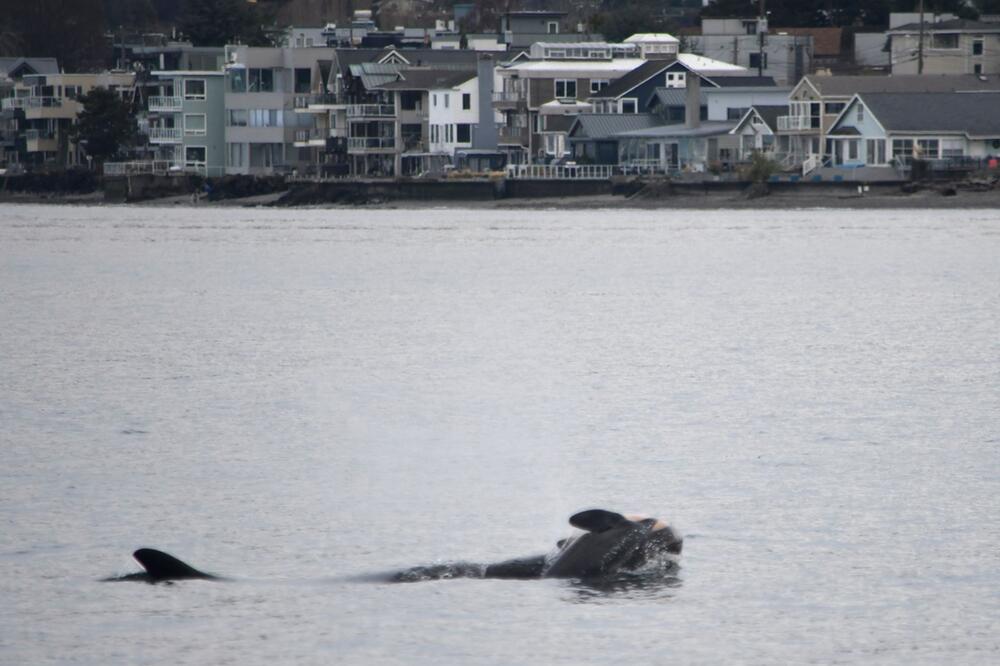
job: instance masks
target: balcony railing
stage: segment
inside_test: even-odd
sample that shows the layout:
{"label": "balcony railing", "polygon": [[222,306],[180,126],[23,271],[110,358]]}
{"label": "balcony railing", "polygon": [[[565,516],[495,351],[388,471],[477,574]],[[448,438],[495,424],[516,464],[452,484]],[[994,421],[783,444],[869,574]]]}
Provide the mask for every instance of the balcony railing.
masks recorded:
{"label": "balcony railing", "polygon": [[815,128],[812,116],[791,115],[787,116],[778,116],[778,131],[798,131],[814,129],[818,129],[818,118],[816,118]]}
{"label": "balcony railing", "polygon": [[8,110],[21,109],[25,108],[28,98],[22,97],[8,97],[10,98],[5,98],[0,101],[0,107],[4,110]]}
{"label": "balcony railing", "polygon": [[615,171],[615,166],[611,165],[507,165],[507,177],[513,179],[575,180],[609,180]]}
{"label": "balcony railing", "polygon": [[173,162],[162,160],[149,161],[113,162],[103,163],[103,174],[110,177],[145,174],[166,175],[182,172],[181,166]]}
{"label": "balcony railing", "polygon": [[295,130],[294,142],[323,141],[335,134],[328,128],[309,128],[308,129]]}
{"label": "balcony railing", "polygon": [[178,112],[182,110],[183,104],[183,99],[179,96],[150,96],[148,102],[148,109],[152,112]]}
{"label": "balcony railing", "polygon": [[348,137],[348,149],[354,151],[373,150],[394,149],[396,144],[394,137]]}
{"label": "balcony railing", "polygon": [[149,139],[150,143],[180,143],[182,139],[182,132],[181,128],[151,127],[149,130]]}
{"label": "balcony railing", "polygon": [[302,94],[294,96],[294,108],[299,110],[314,107],[322,107],[333,106],[344,103],[338,95],[334,93],[316,93],[314,94]]}
{"label": "balcony railing", "polygon": [[493,94],[493,101],[497,103],[516,103],[526,101],[527,95],[525,90],[514,89],[514,90],[495,91]]}
{"label": "balcony railing", "polygon": [[514,142],[524,144],[527,142],[528,131],[526,127],[515,127],[501,126],[499,129],[499,139],[507,143]]}
{"label": "balcony railing", "polygon": [[347,113],[348,117],[394,117],[396,113],[394,105],[376,104],[355,104],[347,106]]}

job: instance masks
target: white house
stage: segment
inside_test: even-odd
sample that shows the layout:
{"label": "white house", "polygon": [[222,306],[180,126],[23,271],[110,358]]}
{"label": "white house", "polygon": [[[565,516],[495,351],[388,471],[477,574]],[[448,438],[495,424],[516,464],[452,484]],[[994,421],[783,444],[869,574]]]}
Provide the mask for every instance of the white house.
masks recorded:
{"label": "white house", "polygon": [[428,88],[429,152],[453,157],[456,149],[467,148],[472,146],[474,127],[479,121],[479,106],[478,83],[476,72],[469,72],[466,80],[447,86]]}

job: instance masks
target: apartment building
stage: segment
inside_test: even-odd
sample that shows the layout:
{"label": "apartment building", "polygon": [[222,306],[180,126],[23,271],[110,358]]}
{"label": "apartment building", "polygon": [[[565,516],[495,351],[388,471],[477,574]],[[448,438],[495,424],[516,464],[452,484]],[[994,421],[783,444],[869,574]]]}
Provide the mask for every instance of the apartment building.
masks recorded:
{"label": "apartment building", "polygon": [[[43,74],[55,74],[60,71],[55,58],[37,58],[9,57],[0,59],[0,100],[14,96],[15,87],[21,82],[24,76]],[[23,109],[12,104],[6,105],[0,104],[0,168],[10,164],[19,162],[24,147],[19,132],[19,126],[23,123],[24,117]]]}
{"label": "apartment building", "polygon": [[310,134],[301,132],[324,127],[316,121],[325,111],[327,119],[331,110],[314,98],[317,113],[296,113],[296,96],[300,98],[299,109],[310,107],[309,99],[303,103],[304,96],[323,93],[326,70],[320,67],[325,62],[329,66],[335,49],[323,47],[280,48],[236,46],[226,46],[224,110],[225,118],[226,174],[258,174],[280,172],[313,173],[321,161],[319,152],[325,150],[326,138],[317,136],[315,145]]}
{"label": "apartment building", "polygon": [[24,142],[23,154],[25,162],[34,166],[64,168],[88,164],[82,149],[70,138],[70,130],[82,108],[79,98],[94,88],[101,87],[118,91],[123,95],[132,95],[135,79],[134,73],[106,73],[76,74],[54,73],[25,75],[9,90],[9,96],[3,99],[0,108],[5,111],[14,111],[17,116],[18,131]]}
{"label": "apartment building", "polygon": [[918,74],[922,65],[922,74],[1000,74],[1000,24],[959,19],[951,19],[937,22],[924,22],[922,36],[920,22],[901,25],[886,32],[889,47],[891,72],[895,74]]}
{"label": "apartment building", "polygon": [[207,176],[220,176],[225,174],[227,153],[226,146],[225,74],[221,71],[154,71],[147,88],[151,94],[147,98],[147,110],[144,118],[140,118],[140,129],[148,138],[150,159],[166,162],[177,168]]}
{"label": "apartment building", "polygon": [[701,34],[688,36],[688,49],[693,53],[747,68],[774,79],[778,85],[792,85],[813,70],[813,36],[808,34],[791,34],[780,29],[768,31],[767,23],[756,18],[705,19],[702,22]]}

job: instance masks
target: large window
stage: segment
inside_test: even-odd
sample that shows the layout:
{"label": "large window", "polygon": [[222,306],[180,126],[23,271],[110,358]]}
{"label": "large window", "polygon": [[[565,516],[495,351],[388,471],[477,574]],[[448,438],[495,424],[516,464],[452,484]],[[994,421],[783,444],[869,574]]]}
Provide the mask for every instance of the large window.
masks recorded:
{"label": "large window", "polygon": [[272,69],[262,69],[252,68],[248,70],[248,92],[274,92],[274,74]]}
{"label": "large window", "polygon": [[959,36],[957,33],[943,34],[932,34],[931,48],[938,49],[955,49],[959,48]]}
{"label": "large window", "polygon": [[471,143],[471,125],[467,123],[460,123],[456,125],[456,143],[464,144]]}
{"label": "large window", "polygon": [[624,98],[620,100],[620,109],[622,114],[633,114],[638,112],[637,99],[635,98]]}
{"label": "large window", "polygon": [[247,143],[228,143],[228,166],[233,167],[244,167],[247,163]]}
{"label": "large window", "polygon": [[949,158],[964,157],[964,141],[961,139],[941,139],[941,158]]}
{"label": "large window", "polygon": [[471,110],[471,94],[467,93],[462,93],[462,110]]}
{"label": "large window", "polygon": [[974,39],[972,46],[972,56],[979,56],[983,55],[984,47],[984,40],[981,36]]}
{"label": "large window", "polygon": [[229,92],[240,93],[245,93],[247,89],[247,70],[243,68],[233,68],[227,71],[227,89]]}
{"label": "large window", "polygon": [[919,139],[917,142],[917,153],[920,158],[925,159],[937,159],[939,156],[939,149],[940,143],[938,139]]}
{"label": "large window", "polygon": [[556,99],[576,99],[577,93],[577,81],[574,79],[556,79],[554,82],[554,91]]}
{"label": "large window", "polygon": [[609,80],[605,79],[590,79],[590,90],[591,94],[597,94],[609,85]]}
{"label": "large window", "polygon": [[207,148],[204,146],[185,146],[185,168],[203,169],[207,160]]}
{"label": "large window", "polygon": [[903,163],[907,163],[912,159],[913,151],[913,139],[893,139],[892,144],[892,153],[894,159]]}
{"label": "large window", "polygon": [[184,114],[184,134],[188,136],[202,136],[206,134],[206,114]]}
{"label": "large window", "polygon": [[294,93],[307,93],[311,92],[311,70],[307,68],[296,68],[294,71]]}
{"label": "large window", "polygon": [[187,100],[204,100],[206,97],[206,83],[204,79],[188,79],[184,81],[184,98]]}
{"label": "large window", "polygon": [[229,109],[227,115],[227,125],[235,127],[244,127],[248,125],[248,112],[244,109]]}
{"label": "large window", "polygon": [[762,54],[758,52],[754,53],[753,52],[749,54],[749,67],[753,69],[761,68],[765,70],[768,66],[767,52]]}
{"label": "large window", "polygon": [[249,121],[249,126],[254,127],[283,127],[283,120],[281,110],[275,109],[252,109],[248,111]]}
{"label": "large window", "polygon": [[886,160],[886,143],[884,139],[866,139],[866,158],[867,164],[874,165],[878,165],[885,164]]}

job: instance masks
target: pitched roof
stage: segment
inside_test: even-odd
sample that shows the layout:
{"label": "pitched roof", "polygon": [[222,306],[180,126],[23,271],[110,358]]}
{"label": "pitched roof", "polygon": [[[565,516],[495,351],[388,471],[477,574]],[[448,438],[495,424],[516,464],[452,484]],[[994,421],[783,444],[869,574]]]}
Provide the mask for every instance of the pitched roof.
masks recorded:
{"label": "pitched roof", "polygon": [[849,76],[823,76],[809,75],[803,78],[824,96],[835,96],[850,97],[857,93],[924,93],[987,90],[1000,91],[1000,75],[904,75],[878,76],[853,75]]}
{"label": "pitched roof", "polygon": [[1000,115],[996,111],[1000,106],[1000,92],[958,93],[925,93],[915,95],[911,93],[866,93],[859,96],[885,130],[900,132],[960,132],[975,136],[1000,136]]}
{"label": "pitched roof", "polygon": [[[668,107],[673,106],[685,106],[687,98],[687,88],[668,88],[662,87],[656,89],[654,97],[650,101],[650,106],[655,102],[662,106]],[[702,106],[708,102],[705,93],[705,89],[699,89],[699,102]]]}
{"label": "pitched roof", "polygon": [[60,73],[56,58],[39,57],[2,57],[0,60],[0,76],[9,76],[13,73],[22,68],[24,73],[31,74],[55,74]]}
{"label": "pitched roof", "polygon": [[788,105],[753,105],[752,109],[756,112],[772,131],[777,130],[777,119],[779,116],[788,115],[789,109]]}
{"label": "pitched roof", "polygon": [[689,127],[683,123],[656,126],[649,128],[619,133],[617,137],[622,138],[671,138],[712,136],[728,133],[736,126],[735,122],[712,122],[702,122],[698,127]]}
{"label": "pitched roof", "polygon": [[626,94],[638,86],[667,69],[674,62],[666,60],[650,60],[645,62],[616,80],[602,90],[593,98],[607,98],[616,99]]}
{"label": "pitched roof", "polygon": [[570,136],[583,139],[608,139],[621,132],[649,128],[661,124],[662,120],[656,114],[582,114],[575,117],[575,121],[570,128]]}
{"label": "pitched roof", "polygon": [[[938,32],[1000,32],[1000,24],[962,19],[954,19],[940,22],[924,22],[924,30],[929,33]],[[921,27],[919,22],[898,26],[889,30],[885,34],[902,34],[919,32]]]}
{"label": "pitched roof", "polygon": [[376,87],[385,90],[425,90],[449,88],[453,88],[476,77],[476,71],[471,69],[464,71],[445,70],[429,68],[425,69],[407,68],[399,70],[400,79],[381,84]]}

